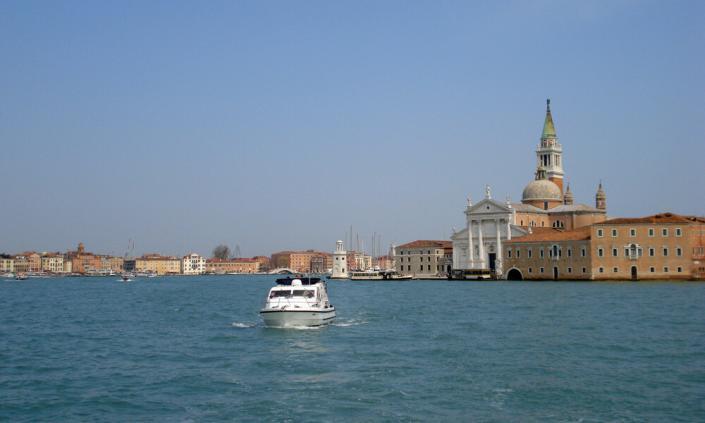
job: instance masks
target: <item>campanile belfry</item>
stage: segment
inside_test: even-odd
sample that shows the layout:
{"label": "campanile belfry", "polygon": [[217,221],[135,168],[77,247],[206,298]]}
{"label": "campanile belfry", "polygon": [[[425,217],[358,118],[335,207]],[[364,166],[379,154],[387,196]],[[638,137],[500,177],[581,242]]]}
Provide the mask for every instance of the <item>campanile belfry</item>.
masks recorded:
{"label": "campanile belfry", "polygon": [[546,114],[540,143],[536,151],[537,157],[537,174],[545,175],[545,178],[556,184],[563,193],[563,179],[564,175],[562,161],[562,146],[558,141],[552,117],[550,106],[550,99],[547,100]]}

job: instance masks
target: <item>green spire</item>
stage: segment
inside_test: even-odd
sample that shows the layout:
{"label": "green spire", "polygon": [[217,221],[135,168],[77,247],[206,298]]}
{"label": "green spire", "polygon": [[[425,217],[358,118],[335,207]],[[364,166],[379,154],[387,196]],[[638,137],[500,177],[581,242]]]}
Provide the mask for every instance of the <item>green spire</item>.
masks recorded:
{"label": "green spire", "polygon": [[556,134],[552,118],[550,107],[550,99],[547,99],[547,107],[545,120],[542,135],[542,139],[549,138],[555,138]]}

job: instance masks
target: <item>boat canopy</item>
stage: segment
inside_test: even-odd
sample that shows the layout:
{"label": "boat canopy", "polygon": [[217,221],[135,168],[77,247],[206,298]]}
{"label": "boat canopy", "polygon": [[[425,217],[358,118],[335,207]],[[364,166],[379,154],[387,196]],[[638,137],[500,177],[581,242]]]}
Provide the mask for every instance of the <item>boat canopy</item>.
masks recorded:
{"label": "boat canopy", "polygon": [[294,278],[288,277],[284,278],[280,278],[275,281],[279,285],[292,285],[293,280],[300,280],[302,285],[313,285],[317,283],[321,282],[321,279],[316,277],[296,277]]}

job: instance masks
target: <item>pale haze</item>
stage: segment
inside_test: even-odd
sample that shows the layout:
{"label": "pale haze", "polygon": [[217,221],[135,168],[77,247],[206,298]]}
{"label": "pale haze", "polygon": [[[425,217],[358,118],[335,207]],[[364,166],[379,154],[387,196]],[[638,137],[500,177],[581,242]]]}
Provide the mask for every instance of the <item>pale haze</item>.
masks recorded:
{"label": "pale haze", "polygon": [[705,1],[554,1],[450,2],[442,1],[158,2],[4,1],[0,3],[0,252],[67,250],[82,241],[90,251],[123,255],[132,239],[136,255],[145,252],[209,254],[216,244],[239,245],[245,257],[287,249],[331,250],[351,226],[369,246],[371,233],[380,233],[384,246],[420,239],[448,239],[453,227],[462,228],[467,195],[480,199],[489,183],[496,198],[520,201],[522,188],[534,177],[536,147],[542,130],[546,98],[550,98],[557,134],[563,146],[565,175],[577,202],[591,204],[600,179],[606,188],[609,216],[639,216],[667,211],[705,216]]}

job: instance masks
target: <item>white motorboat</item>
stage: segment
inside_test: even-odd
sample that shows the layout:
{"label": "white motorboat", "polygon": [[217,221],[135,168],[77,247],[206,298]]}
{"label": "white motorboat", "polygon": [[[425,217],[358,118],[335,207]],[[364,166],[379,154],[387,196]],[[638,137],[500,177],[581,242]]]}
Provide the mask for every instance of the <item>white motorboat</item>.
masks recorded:
{"label": "white motorboat", "polygon": [[133,274],[129,273],[124,273],[122,274],[121,275],[121,280],[124,282],[132,282],[134,277],[135,277]]}
{"label": "white motorboat", "polygon": [[325,282],[318,278],[309,277],[293,278],[288,277],[276,280],[276,286],[270,289],[264,308],[260,312],[266,326],[275,327],[319,326],[330,323],[336,317],[335,308],[330,304]]}

